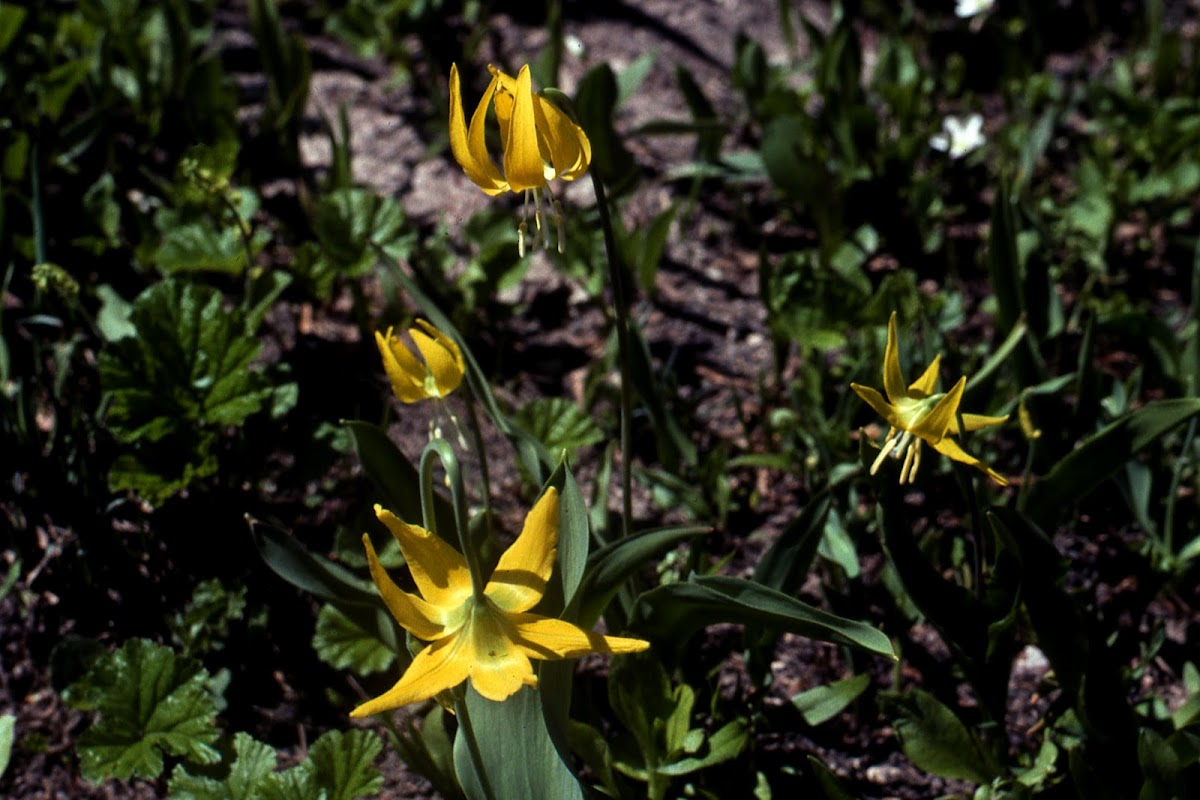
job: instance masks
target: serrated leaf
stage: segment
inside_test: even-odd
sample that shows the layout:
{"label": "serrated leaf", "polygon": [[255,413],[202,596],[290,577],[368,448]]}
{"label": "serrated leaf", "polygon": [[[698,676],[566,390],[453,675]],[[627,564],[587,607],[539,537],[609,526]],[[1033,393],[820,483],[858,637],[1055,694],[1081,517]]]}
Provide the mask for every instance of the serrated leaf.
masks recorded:
{"label": "serrated leaf", "polygon": [[[135,300],[129,317],[136,334],[111,342],[100,354],[100,369],[108,427],[120,442],[137,444],[141,448],[118,458],[109,477],[111,489],[134,489],[155,504],[191,482],[217,470],[212,437],[220,427],[239,425],[270,401],[285,408],[288,394],[272,384],[262,370],[250,367],[261,351],[261,342],[247,334],[244,315],[238,310],[226,311],[218,290],[169,279],[147,289]],[[169,437],[169,446],[150,446]]]}
{"label": "serrated leaf", "polygon": [[312,765],[315,782],[324,792],[329,800],[348,800],[376,794],[383,783],[383,777],[372,765],[383,749],[378,737],[373,731],[355,729],[350,731],[330,731],[321,736],[311,748],[308,759]]}
{"label": "serrated leaf", "polygon": [[274,748],[255,740],[248,734],[239,731],[234,738],[235,759],[230,767],[229,774],[222,780],[188,774],[184,764],[176,765],[168,785],[169,796],[174,800],[228,800],[232,798],[259,798],[264,785],[269,782],[276,765],[277,756]]}
{"label": "serrated leaf", "polygon": [[121,649],[98,659],[83,680],[83,694],[87,704],[100,712],[99,720],[80,737],[77,747],[83,776],[95,784],[109,777],[127,781],[130,777],[155,778],[163,771],[163,752],[200,764],[212,764],[220,759],[213,745],[219,737],[214,722],[218,707],[208,688],[208,673],[193,659],[177,658],[170,649],[141,638],[128,641]]}
{"label": "serrated leaf", "polygon": [[320,198],[313,215],[312,224],[324,255],[331,260],[344,275],[356,275],[368,270],[376,260],[376,247],[395,260],[405,258],[415,237],[409,229],[402,207],[394,199],[377,195],[371,190],[360,188],[347,188],[334,191]]}
{"label": "serrated leaf", "polygon": [[332,606],[326,605],[320,609],[312,642],[314,648],[320,658],[336,669],[351,669],[359,675],[368,675],[391,668],[396,658],[394,651],[373,634],[361,628],[348,617]]}
{"label": "serrated leaf", "polygon": [[572,457],[576,449],[596,444],[604,440],[605,434],[589,414],[568,398],[558,397],[547,397],[534,400],[524,405],[515,415],[516,421],[541,442],[548,452],[557,454],[566,449]]}

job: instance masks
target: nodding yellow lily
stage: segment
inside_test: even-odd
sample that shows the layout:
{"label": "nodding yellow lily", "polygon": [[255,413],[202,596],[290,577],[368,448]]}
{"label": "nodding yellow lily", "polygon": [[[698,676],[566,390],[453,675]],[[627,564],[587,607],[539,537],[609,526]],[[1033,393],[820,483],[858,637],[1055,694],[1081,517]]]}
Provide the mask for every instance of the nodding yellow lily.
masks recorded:
{"label": "nodding yellow lily", "polygon": [[367,536],[363,537],[371,574],[389,611],[406,630],[430,644],[417,653],[407,671],[390,690],[352,710],[351,717],[362,717],[427,699],[469,680],[479,695],[494,701],[503,701],[524,687],[538,684],[530,659],[572,659],[591,652],[626,653],[647,649],[648,641],[603,635],[583,629],[567,621],[529,613],[544,595],[556,557],[559,510],[558,493],[550,487],[527,515],[522,532],[502,556],[481,592],[476,592],[466,559],[446,542],[422,528],[405,523],[378,505],[375,513],[397,540],[421,596],[400,590],[383,569]]}
{"label": "nodding yellow lily", "polygon": [[[541,192],[549,193],[552,212],[558,226],[558,249],[563,250],[561,207],[550,191],[549,182],[554,179],[573,180],[587,172],[591,157],[590,143],[584,131],[563,111],[533,91],[529,66],[523,66],[514,78],[489,65],[492,78],[472,116],[469,128],[466,124],[457,65],[452,65],[449,84],[450,104],[449,128],[452,153],[468,177],[486,193],[493,196],[506,192],[524,192],[526,210],[519,227],[522,255],[528,229],[526,219],[531,196],[535,207],[535,245],[542,240]],[[493,108],[498,125],[502,152],[502,169],[496,166],[487,150],[485,126],[489,104]]]}
{"label": "nodding yellow lily", "polygon": [[423,361],[417,358],[399,337],[393,335],[391,326],[382,334],[376,331],[375,340],[394,393],[403,403],[411,403],[430,398],[445,398],[461,384],[465,369],[463,357],[457,344],[448,336],[424,320],[416,320],[416,326],[408,331]]}
{"label": "nodding yellow lily", "polygon": [[996,417],[957,412],[967,382],[965,377],[960,378],[948,393],[934,393],[940,366],[940,355],[936,356],[918,379],[906,387],[899,360],[895,312],[889,319],[883,374],[886,399],[875,389],[852,383],[851,388],[886,420],[890,428],[879,454],[872,465],[870,472],[874,476],[887,456],[904,459],[900,475],[900,484],[913,483],[920,462],[922,442],[926,442],[938,452],[954,460],[980,469],[1002,486],[1008,483],[1004,477],[963,450],[951,436],[960,433],[960,416],[963,429],[970,431],[999,424],[1007,420],[1007,416]]}

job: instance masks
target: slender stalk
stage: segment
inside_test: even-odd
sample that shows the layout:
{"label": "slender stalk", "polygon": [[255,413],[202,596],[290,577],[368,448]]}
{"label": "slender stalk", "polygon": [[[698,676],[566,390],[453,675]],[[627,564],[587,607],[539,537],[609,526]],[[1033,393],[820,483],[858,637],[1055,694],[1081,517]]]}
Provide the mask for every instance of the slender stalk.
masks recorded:
{"label": "slender stalk", "polygon": [[1176,462],[1169,490],[1167,495],[1162,544],[1165,558],[1173,560],[1175,555],[1174,546],[1174,535],[1175,513],[1178,496],[1178,489],[1184,468],[1188,458],[1196,432],[1197,422],[1194,416],[1189,424],[1181,452]]}
{"label": "slender stalk", "polygon": [[426,529],[435,534],[436,517],[433,507],[433,458],[440,460],[445,471],[451,494],[456,531],[462,552],[467,564],[472,583],[474,599],[483,602],[485,583],[477,550],[470,541],[466,497],[457,458],[448,442],[442,439],[434,439],[429,442],[422,454],[420,465],[420,475],[423,519]]}
{"label": "slender stalk", "polygon": [[485,527],[488,539],[492,537],[492,511],[490,499],[490,472],[485,444],[476,408],[476,399],[468,381],[463,390],[467,412],[468,424],[472,435],[473,443],[479,459],[482,490],[483,513],[485,518]]}
{"label": "slender stalk", "polygon": [[35,254],[35,263],[46,263],[46,249],[40,173],[40,148],[36,138],[32,144],[30,163],[31,197]]}
{"label": "slender stalk", "polygon": [[465,697],[464,697],[455,704],[456,714],[460,729],[460,734],[466,737],[467,748],[485,796],[489,800],[496,800],[497,796],[492,786],[483,761]]}
{"label": "slender stalk", "polygon": [[617,330],[619,368],[621,373],[620,388],[620,422],[622,501],[622,537],[630,536],[632,521],[632,434],[631,421],[633,408],[631,347],[629,328],[629,298],[625,272],[617,250],[613,225],[602,181],[593,169],[591,175],[604,238],[605,248],[614,299],[615,322]]}

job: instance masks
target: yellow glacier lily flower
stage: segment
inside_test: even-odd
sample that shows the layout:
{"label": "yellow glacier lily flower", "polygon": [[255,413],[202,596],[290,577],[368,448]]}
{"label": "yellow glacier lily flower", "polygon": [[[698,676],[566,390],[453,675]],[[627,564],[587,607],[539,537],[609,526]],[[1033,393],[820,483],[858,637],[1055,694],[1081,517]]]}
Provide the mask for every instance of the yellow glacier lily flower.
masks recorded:
{"label": "yellow glacier lily flower", "polygon": [[393,335],[391,326],[383,333],[375,332],[376,343],[395,395],[404,403],[412,403],[429,398],[444,398],[460,386],[465,370],[464,360],[458,345],[448,336],[424,320],[416,320],[416,326],[408,331],[422,359],[418,359],[399,337]]}
{"label": "yellow glacier lily flower", "polygon": [[[963,450],[951,436],[960,433],[958,408],[966,385],[966,377],[960,378],[948,393],[934,393],[940,366],[940,355],[936,356],[919,378],[907,387],[900,365],[896,326],[896,315],[893,311],[889,321],[883,375],[886,399],[874,388],[851,383],[851,388],[886,420],[891,429],[869,472],[875,475],[886,456],[904,459],[900,475],[900,484],[913,482],[920,463],[922,441],[927,443],[938,452],[954,460],[980,469],[1002,486],[1008,483],[1004,477]],[[999,417],[961,413],[964,430],[972,431],[1007,421],[1007,415]]]}
{"label": "yellow glacier lily flower", "polygon": [[[506,192],[525,192],[526,216],[530,198],[534,201],[536,231],[534,245],[542,239],[541,192],[549,194],[559,234],[558,243],[562,252],[561,207],[550,191],[549,182],[557,178],[570,182],[587,171],[591,157],[590,143],[584,131],[563,111],[533,91],[529,65],[522,66],[516,79],[489,65],[492,78],[473,114],[468,129],[463,108],[459,75],[456,64],[451,67],[449,87],[450,101],[449,128],[452,153],[468,177],[486,193],[493,196]],[[503,169],[497,167],[487,150],[485,125],[489,106],[493,107],[499,128]],[[527,223],[524,216],[519,227],[521,250],[524,254]]]}
{"label": "yellow glacier lily flower", "polygon": [[476,596],[466,559],[446,542],[420,527],[406,524],[378,505],[375,512],[397,540],[421,596],[402,591],[385,572],[367,536],[363,537],[371,574],[389,611],[404,628],[430,644],[419,652],[398,682],[387,692],[354,708],[351,717],[362,717],[428,699],[469,679],[476,691],[488,700],[503,701],[525,686],[537,686],[530,659],[569,659],[592,652],[629,653],[647,649],[648,641],[603,635],[583,629],[567,621],[528,612],[542,599],[555,562],[558,531],[559,504],[557,490],[549,488],[528,514],[521,534],[502,556],[480,596]]}

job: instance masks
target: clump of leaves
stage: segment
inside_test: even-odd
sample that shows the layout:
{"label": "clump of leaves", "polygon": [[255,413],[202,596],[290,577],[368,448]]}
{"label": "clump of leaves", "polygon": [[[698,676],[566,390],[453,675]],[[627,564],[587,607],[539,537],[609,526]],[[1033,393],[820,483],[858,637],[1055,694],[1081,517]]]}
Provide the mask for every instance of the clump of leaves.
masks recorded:
{"label": "clump of leaves", "polygon": [[99,656],[81,680],[73,684],[66,693],[67,701],[77,709],[99,712],[99,720],[80,737],[77,747],[82,775],[94,784],[109,778],[125,780],[135,776],[150,779],[162,774],[164,753],[201,764],[212,764],[220,759],[215,746],[220,736],[215,724],[219,701],[209,689],[209,675],[195,659],[176,657],[170,648],[142,639],[133,639],[113,653]]}
{"label": "clump of leaves", "polygon": [[224,428],[239,425],[268,406],[273,416],[280,417],[295,403],[295,384],[275,385],[266,369],[253,367],[263,348],[253,334],[267,309],[286,283],[275,280],[257,304],[226,309],[221,293],[212,288],[170,278],[145,290],[133,303],[130,318],[134,332],[108,344],[99,361],[107,424],[117,440],[132,447],[116,459],[108,476],[111,491],[133,489],[155,505],[197,480],[216,473],[218,465],[214,446]]}

